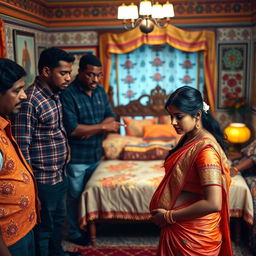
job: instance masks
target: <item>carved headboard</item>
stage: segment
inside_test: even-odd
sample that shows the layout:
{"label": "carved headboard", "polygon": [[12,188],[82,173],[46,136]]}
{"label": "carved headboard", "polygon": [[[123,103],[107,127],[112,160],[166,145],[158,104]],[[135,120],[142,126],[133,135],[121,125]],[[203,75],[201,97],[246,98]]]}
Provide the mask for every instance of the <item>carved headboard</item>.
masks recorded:
{"label": "carved headboard", "polygon": [[[148,116],[157,116],[166,115],[165,108],[164,109],[165,103],[169,95],[166,94],[166,90],[161,88],[160,86],[156,86],[155,88],[151,90],[150,94],[141,95],[137,100],[133,100],[128,103],[130,104],[125,105],[113,106],[114,111],[117,117],[124,116],[132,116],[130,117],[141,116],[143,117]],[[109,95],[111,103],[113,103],[113,96],[111,91],[110,90]],[[143,102],[141,101],[146,102],[145,104],[141,103]]]}

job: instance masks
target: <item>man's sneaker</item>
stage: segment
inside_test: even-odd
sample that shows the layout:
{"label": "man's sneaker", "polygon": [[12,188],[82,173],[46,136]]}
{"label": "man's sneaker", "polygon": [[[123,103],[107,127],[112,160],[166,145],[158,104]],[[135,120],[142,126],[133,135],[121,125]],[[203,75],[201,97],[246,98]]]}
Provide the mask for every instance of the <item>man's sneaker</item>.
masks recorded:
{"label": "man's sneaker", "polygon": [[82,256],[82,254],[78,252],[65,252],[65,254],[63,255],[68,256]]}

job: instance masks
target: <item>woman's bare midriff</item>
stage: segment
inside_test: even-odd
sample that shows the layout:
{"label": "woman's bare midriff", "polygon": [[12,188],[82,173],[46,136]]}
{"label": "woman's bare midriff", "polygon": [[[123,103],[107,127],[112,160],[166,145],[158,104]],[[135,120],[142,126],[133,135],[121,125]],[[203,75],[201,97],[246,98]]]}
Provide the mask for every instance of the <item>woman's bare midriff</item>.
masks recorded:
{"label": "woman's bare midriff", "polygon": [[183,204],[193,201],[197,201],[201,199],[202,199],[202,195],[197,194],[189,192],[183,191],[181,191],[180,195],[178,197],[174,206],[175,207],[177,207]]}

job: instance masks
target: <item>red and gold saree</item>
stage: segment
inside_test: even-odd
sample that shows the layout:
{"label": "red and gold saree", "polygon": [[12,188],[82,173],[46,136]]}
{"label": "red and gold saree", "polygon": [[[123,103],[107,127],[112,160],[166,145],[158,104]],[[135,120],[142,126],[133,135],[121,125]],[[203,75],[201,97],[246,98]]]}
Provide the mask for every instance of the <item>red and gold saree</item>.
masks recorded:
{"label": "red and gold saree", "polygon": [[[232,256],[232,250],[230,237],[228,197],[231,180],[226,156],[218,144],[209,138],[202,138],[185,145],[169,156],[165,163],[165,176],[155,192],[150,203],[150,210],[161,208],[168,210],[173,209],[176,201],[181,191],[188,188],[191,192],[202,194],[202,187],[212,185],[222,186],[222,209],[220,212],[212,213],[202,217],[190,219],[185,221],[178,221],[172,225],[168,224],[163,227],[161,231],[161,235],[157,255],[166,256],[219,256]],[[180,206],[178,208],[186,207],[194,202],[190,202]],[[201,168],[198,168],[198,163],[201,163]]]}

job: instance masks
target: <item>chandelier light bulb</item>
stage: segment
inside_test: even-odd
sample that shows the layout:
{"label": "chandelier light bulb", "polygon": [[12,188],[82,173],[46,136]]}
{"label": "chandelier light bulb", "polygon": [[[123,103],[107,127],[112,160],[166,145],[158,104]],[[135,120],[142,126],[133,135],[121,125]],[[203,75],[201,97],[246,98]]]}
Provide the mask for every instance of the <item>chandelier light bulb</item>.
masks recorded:
{"label": "chandelier light bulb", "polygon": [[163,8],[161,4],[157,3],[153,5],[152,10],[152,17],[155,18],[161,19],[164,18],[163,13]]}
{"label": "chandelier light bulb", "polygon": [[126,11],[127,11],[127,15],[129,18],[130,19],[137,19],[139,17],[138,12],[138,7],[132,3],[128,6],[128,7]]}
{"label": "chandelier light bulb", "polygon": [[152,11],[152,6],[151,1],[149,1],[143,0],[145,1],[141,1],[140,4],[139,11],[140,9],[139,14],[144,16],[147,15],[151,15]]}
{"label": "chandelier light bulb", "polygon": [[128,7],[124,4],[122,4],[122,5],[118,7],[118,19],[127,19],[128,18],[127,15],[127,11],[126,11]]}
{"label": "chandelier light bulb", "polygon": [[164,4],[163,7],[163,16],[166,17],[174,17],[174,11],[173,4],[172,4],[167,1],[168,2]]}

